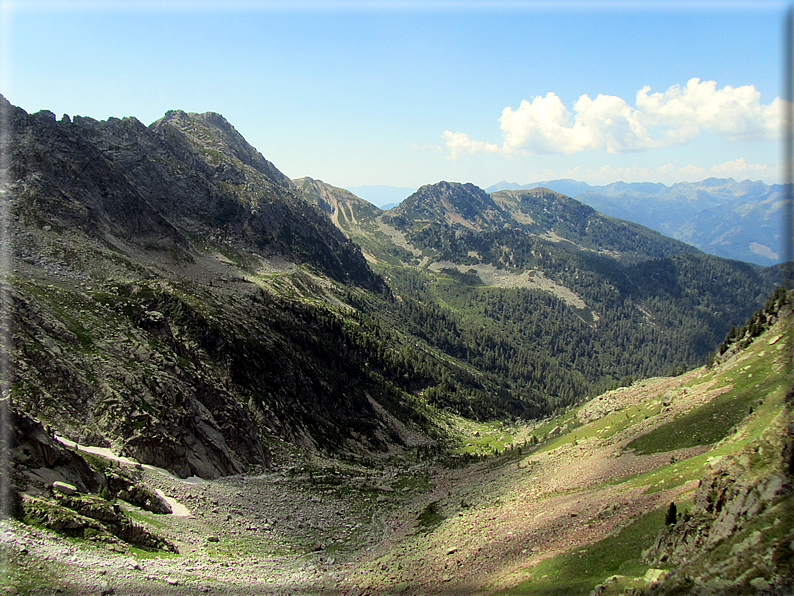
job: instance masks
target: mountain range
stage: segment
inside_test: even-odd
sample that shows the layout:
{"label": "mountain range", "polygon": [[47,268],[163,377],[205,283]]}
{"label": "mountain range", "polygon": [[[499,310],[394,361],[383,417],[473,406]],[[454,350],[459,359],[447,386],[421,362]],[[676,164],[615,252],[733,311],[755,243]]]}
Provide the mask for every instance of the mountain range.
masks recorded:
{"label": "mountain range", "polygon": [[133,118],[98,121],[85,117],[56,119],[49,111],[30,115],[5,103],[9,115],[14,276],[10,279],[16,328],[12,394],[17,405],[73,440],[109,446],[182,475],[220,476],[267,463],[275,440],[285,440],[307,448],[365,456],[444,434],[432,412],[442,410],[476,419],[543,416],[623,379],[658,375],[702,363],[732,326],[740,323],[764,300],[779,279],[780,271],[714,257],[642,226],[603,215],[583,203],[546,188],[489,193],[471,184],[443,182],[424,186],[387,212],[347,191],[307,178],[291,181],[244,140],[221,115],[172,111],[147,127]]}
{"label": "mountain range", "polygon": [[[663,234],[683,241],[710,254],[762,265],[772,265],[783,261],[785,253],[782,213],[785,187],[779,184],[768,185],[760,181],[711,178],[696,182],[681,182],[669,186],[659,183],[640,182],[636,183],[615,182],[608,185],[596,186],[571,179],[560,179],[524,184],[501,181],[484,189],[488,194],[506,190],[527,190],[537,188],[547,188],[573,198],[596,209],[603,214],[638,223]],[[352,192],[385,210],[394,209],[413,189],[385,186],[348,187]]]}
{"label": "mountain range", "polygon": [[595,186],[569,179],[556,180],[520,185],[503,181],[487,188],[488,192],[545,187],[575,198],[607,215],[639,223],[664,234],[691,244],[710,254],[768,266],[784,260],[783,218],[784,186],[778,184],[768,185],[759,181],[710,178],[699,182],[683,182],[668,186],[658,183],[628,183],[618,182],[603,186]]}

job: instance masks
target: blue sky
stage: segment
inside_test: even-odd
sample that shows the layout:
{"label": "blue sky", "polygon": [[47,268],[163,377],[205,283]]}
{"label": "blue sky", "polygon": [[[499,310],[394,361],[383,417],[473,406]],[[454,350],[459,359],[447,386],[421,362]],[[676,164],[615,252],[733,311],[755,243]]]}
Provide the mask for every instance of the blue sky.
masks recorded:
{"label": "blue sky", "polygon": [[171,109],[220,112],[267,158],[289,177],[311,176],[337,186],[384,185],[414,187],[443,180],[472,182],[484,188],[501,180],[523,183],[566,177],[602,185],[616,180],[674,182],[718,176],[779,182],[781,145],[777,114],[781,92],[781,45],[784,2],[629,3],[465,2],[225,2],[61,2],[0,2],[3,40],[0,94],[30,113],[42,109],[97,118],[135,116],[147,125]]}

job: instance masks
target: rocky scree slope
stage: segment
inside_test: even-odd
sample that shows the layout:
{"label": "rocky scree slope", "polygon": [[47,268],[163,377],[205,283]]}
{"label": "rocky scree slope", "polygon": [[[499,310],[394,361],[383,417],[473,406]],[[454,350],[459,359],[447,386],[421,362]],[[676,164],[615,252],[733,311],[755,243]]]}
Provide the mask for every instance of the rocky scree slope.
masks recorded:
{"label": "rocky scree slope", "polygon": [[383,211],[365,200],[359,198],[349,191],[326,184],[308,177],[303,177],[292,181],[303,194],[303,198],[316,205],[329,216],[335,225],[342,230],[349,233],[364,232],[363,227]]}

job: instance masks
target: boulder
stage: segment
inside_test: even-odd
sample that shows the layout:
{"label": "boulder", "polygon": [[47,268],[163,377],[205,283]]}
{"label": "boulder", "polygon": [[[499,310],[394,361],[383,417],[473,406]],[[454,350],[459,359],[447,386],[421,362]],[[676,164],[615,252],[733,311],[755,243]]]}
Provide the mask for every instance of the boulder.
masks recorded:
{"label": "boulder", "polygon": [[55,491],[61,493],[65,495],[73,495],[78,492],[76,487],[74,485],[59,481],[57,481],[52,484],[51,488]]}

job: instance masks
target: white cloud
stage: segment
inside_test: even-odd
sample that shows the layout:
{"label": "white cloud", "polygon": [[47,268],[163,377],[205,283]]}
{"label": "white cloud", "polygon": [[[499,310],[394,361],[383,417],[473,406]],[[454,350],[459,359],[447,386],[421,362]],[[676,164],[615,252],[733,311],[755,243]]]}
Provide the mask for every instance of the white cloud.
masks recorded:
{"label": "white cloud", "polygon": [[448,148],[450,149],[450,159],[456,159],[459,153],[495,152],[500,149],[497,145],[487,142],[471,140],[467,134],[458,132],[456,134],[448,130],[442,135]]}
{"label": "white cloud", "polygon": [[773,168],[765,164],[747,164],[744,157],[718,165],[710,167],[711,174],[717,177],[732,177],[738,180],[750,179],[755,180],[766,180],[776,178],[780,173],[778,168]]}
{"label": "white cloud", "polygon": [[558,153],[569,154],[577,152],[588,142],[587,133],[579,123],[571,123],[571,115],[556,94],[550,92],[544,97],[536,97],[530,102],[523,99],[518,109],[514,111],[511,107],[505,107],[499,119],[503,133],[504,143],[502,150],[507,153],[528,150],[533,153]]}
{"label": "white cloud", "polygon": [[771,140],[779,135],[783,101],[779,98],[766,105],[761,104],[759,92],[751,85],[718,89],[715,82],[692,78],[683,89],[675,84],[665,92],[649,94],[650,87],[646,86],[636,93],[636,107],[629,106],[621,97],[600,94],[594,100],[583,94],[573,105],[573,113],[568,110],[556,94],[549,92],[545,97],[537,96],[530,101],[522,100],[518,108],[505,107],[499,120],[503,138],[502,145],[471,139],[466,133],[445,131],[443,137],[453,160],[461,153],[496,152],[504,153],[561,154],[569,155],[587,150],[597,150],[612,153],[635,152],[687,142],[705,131],[733,140]]}
{"label": "white cloud", "polygon": [[704,129],[730,139],[769,140],[777,138],[780,132],[783,102],[779,97],[767,105],[760,104],[760,94],[753,85],[737,87],[727,86],[718,91],[715,81],[702,81],[693,77],[683,89],[676,85],[671,87],[664,93],[648,94],[650,87],[646,86],[637,93],[636,104],[648,122],[666,128],[667,139],[672,143],[688,141]]}

